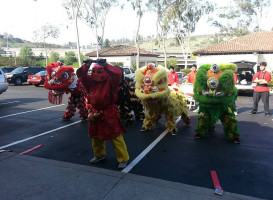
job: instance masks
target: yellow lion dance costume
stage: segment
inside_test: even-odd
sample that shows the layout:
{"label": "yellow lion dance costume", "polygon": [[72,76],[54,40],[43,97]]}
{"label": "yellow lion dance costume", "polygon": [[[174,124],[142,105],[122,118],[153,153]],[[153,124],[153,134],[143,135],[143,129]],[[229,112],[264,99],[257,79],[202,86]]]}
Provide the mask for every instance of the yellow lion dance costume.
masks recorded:
{"label": "yellow lion dance costume", "polygon": [[166,124],[169,132],[174,135],[177,135],[178,131],[176,127],[175,117],[181,116],[181,117],[188,126],[190,122],[187,112],[187,102],[185,98],[183,93],[178,88],[174,88],[168,87],[168,74],[167,70],[163,67],[155,67],[153,63],[149,65],[141,68],[136,71],[136,88],[135,92],[137,97],[141,99],[146,111],[145,117],[141,131],[143,132],[151,130],[155,125],[158,119],[164,113],[167,121]]}

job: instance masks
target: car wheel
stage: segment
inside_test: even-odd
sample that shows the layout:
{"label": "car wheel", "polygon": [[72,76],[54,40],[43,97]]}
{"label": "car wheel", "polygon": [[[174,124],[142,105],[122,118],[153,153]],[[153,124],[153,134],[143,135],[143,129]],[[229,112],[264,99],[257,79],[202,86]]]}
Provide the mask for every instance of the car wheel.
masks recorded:
{"label": "car wheel", "polygon": [[40,84],[33,84],[37,87],[39,87]]}
{"label": "car wheel", "polygon": [[15,82],[15,85],[22,85],[22,81],[21,78],[16,78],[14,82]]}

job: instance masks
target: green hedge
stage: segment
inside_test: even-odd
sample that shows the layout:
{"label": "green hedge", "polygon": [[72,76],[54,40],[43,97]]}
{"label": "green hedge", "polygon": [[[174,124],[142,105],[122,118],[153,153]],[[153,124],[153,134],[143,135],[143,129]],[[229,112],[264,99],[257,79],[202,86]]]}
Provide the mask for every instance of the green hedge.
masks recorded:
{"label": "green hedge", "polygon": [[181,69],[180,72],[185,72],[183,73],[189,74],[191,71],[191,69]]}

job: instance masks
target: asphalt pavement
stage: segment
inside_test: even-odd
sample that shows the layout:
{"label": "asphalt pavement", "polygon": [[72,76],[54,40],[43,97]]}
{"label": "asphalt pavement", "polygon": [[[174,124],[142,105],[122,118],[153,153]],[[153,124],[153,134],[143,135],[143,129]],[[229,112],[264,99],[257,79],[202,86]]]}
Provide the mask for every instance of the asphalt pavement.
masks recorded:
{"label": "asphalt pavement", "polygon": [[[0,149],[8,149],[13,151],[0,153],[1,199],[29,199],[217,199],[221,198],[228,199],[273,199],[273,143],[272,134],[273,122],[271,117],[264,117],[262,102],[260,102],[258,115],[248,115],[252,105],[252,98],[248,96],[239,96],[237,103],[239,116],[237,117],[241,139],[241,144],[237,145],[227,140],[223,134],[222,125],[218,123],[214,132],[210,133],[208,137],[197,141],[193,139],[198,114],[189,111],[192,121],[192,127],[187,127],[180,120],[177,125],[180,132],[176,137],[165,133],[165,118],[161,119],[153,131],[146,133],[139,132],[142,122],[137,120],[132,127],[127,127],[127,132],[124,136],[130,156],[130,163],[133,167],[125,172],[121,172],[117,167],[116,155],[110,143],[107,143],[107,156],[106,160],[96,165],[90,165],[89,161],[92,156],[91,142],[87,135],[87,122],[80,122],[77,114],[71,121],[66,122],[59,120],[65,109],[65,105],[54,106],[48,103],[47,96],[47,91],[41,87],[37,88],[33,86],[26,85],[18,87],[10,86],[7,92],[0,95]],[[215,195],[210,170],[216,170],[221,185],[225,194],[221,197]],[[19,154],[40,144],[43,146],[24,155]],[[272,96],[269,105],[273,105]],[[66,105],[67,100],[63,100]]]}

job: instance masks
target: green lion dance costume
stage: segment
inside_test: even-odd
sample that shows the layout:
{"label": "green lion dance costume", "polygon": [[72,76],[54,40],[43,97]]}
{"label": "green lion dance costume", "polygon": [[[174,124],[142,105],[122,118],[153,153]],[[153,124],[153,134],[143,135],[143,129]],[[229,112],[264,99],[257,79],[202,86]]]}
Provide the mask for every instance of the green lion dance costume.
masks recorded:
{"label": "green lion dance costume", "polygon": [[236,145],[240,143],[239,137],[240,135],[238,131],[237,121],[234,114],[235,109],[235,105],[234,103],[237,97],[237,88],[235,87],[234,80],[233,72],[237,71],[237,66],[234,64],[220,64],[220,66],[216,65],[205,64],[205,65],[200,66],[196,75],[196,80],[194,84],[194,99],[199,102],[199,113],[201,114],[198,121],[195,138],[197,139],[206,136],[209,130],[214,130],[216,122],[220,119],[223,125],[225,134],[229,140],[233,140]]}
{"label": "green lion dance costume", "polygon": [[166,124],[168,131],[174,135],[176,135],[178,131],[176,127],[175,117],[180,116],[187,125],[191,122],[187,114],[186,100],[182,92],[177,89],[171,91],[168,85],[167,70],[162,67],[155,67],[153,63],[148,66],[142,67],[136,71],[136,95],[142,102],[146,110],[145,118],[143,124],[141,131],[144,132],[152,129],[155,125],[161,114],[165,114],[167,122]]}

